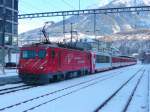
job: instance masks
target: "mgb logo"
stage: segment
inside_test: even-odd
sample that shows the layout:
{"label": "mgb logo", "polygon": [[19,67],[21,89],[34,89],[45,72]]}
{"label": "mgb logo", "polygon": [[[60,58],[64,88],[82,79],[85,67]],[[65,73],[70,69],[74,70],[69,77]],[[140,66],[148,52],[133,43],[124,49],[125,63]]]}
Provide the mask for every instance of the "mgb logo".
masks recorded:
{"label": "mgb logo", "polygon": [[71,62],[73,58],[73,54],[68,54],[67,57],[67,63],[70,64],[70,62]]}

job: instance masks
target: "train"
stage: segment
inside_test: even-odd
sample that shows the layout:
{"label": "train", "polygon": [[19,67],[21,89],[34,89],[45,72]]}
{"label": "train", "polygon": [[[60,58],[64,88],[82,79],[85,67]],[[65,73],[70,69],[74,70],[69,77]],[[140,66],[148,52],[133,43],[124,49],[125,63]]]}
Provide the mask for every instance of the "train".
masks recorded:
{"label": "train", "polygon": [[114,56],[107,53],[98,52],[94,51],[90,51],[76,48],[69,47],[65,47],[61,45],[57,44],[31,44],[29,45],[25,45],[20,48],[20,56],[18,68],[19,77],[21,78],[24,83],[46,84],[52,81],[57,80],[62,80],[74,77],[87,75],[88,74],[94,74],[94,73],[108,70],[112,69],[126,66],[133,65],[137,63],[137,61],[135,58],[126,56]]}

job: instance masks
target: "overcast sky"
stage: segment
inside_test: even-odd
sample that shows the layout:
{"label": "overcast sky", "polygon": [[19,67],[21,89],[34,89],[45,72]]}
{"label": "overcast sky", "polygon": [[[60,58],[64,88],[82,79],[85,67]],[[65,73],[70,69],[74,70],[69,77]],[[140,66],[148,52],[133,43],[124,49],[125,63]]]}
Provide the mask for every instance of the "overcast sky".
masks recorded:
{"label": "overcast sky", "polygon": [[[75,10],[79,9],[79,0],[19,0],[19,14],[30,13],[43,12],[52,11],[56,11],[71,10]],[[48,17],[50,18],[45,18],[29,19],[19,20],[19,34],[23,32],[43,26],[44,22],[49,21],[59,21],[63,18],[61,17]],[[80,4],[81,9],[92,8],[104,5],[108,3],[108,1],[112,1],[110,0],[80,0]]]}

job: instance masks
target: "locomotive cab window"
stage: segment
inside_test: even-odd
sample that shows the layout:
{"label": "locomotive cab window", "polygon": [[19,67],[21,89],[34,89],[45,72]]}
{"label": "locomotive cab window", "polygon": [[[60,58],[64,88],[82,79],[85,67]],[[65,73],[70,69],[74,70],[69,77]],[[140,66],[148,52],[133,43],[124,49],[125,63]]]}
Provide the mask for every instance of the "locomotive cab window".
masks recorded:
{"label": "locomotive cab window", "polygon": [[38,56],[40,59],[44,59],[46,56],[46,50],[41,50],[38,52]]}
{"label": "locomotive cab window", "polygon": [[23,50],[22,53],[22,58],[25,59],[34,59],[36,56],[36,52],[33,50]]}

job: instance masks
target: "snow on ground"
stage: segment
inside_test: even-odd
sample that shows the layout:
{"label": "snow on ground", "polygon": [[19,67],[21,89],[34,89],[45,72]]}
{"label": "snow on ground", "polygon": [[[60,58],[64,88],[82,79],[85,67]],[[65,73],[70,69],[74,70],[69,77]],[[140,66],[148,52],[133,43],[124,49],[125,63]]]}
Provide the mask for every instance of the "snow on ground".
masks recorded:
{"label": "snow on ground", "polygon": [[138,112],[149,112],[147,111],[148,109],[148,99],[147,101],[148,97],[148,72],[146,71],[143,78],[142,79],[140,85],[139,85],[135,94],[132,101],[131,102],[129,107],[127,111],[128,112],[136,112],[138,109]]}
{"label": "snow on ground", "polygon": [[[123,68],[119,70],[118,69],[102,73],[100,73],[96,75],[92,75],[79,78],[77,78],[73,79],[60,82],[56,83],[52,83],[52,84],[36,88],[35,88],[28,90],[27,90],[22,93],[22,91],[11,94],[5,95],[6,98],[9,98],[7,99],[5,99],[1,105],[0,103],[0,108],[4,106],[7,106],[12,104],[17,103],[21,101],[25,101],[23,100],[28,99],[35,97],[45,94],[49,93],[50,92],[65,88],[69,86],[74,85],[78,83],[80,83],[84,81],[91,80],[91,79],[99,77],[105,75],[111,74],[115,72],[119,72],[120,74],[120,71],[125,69],[126,71],[127,69],[128,68]],[[13,99],[13,97],[15,94],[15,99]],[[15,100],[16,99],[18,100]],[[10,100],[12,101],[9,101]]]}
{"label": "snow on ground", "polygon": [[[11,56],[11,62],[18,63],[19,59],[19,53],[12,53]],[[8,54],[5,58],[5,62],[8,62]]]}
{"label": "snow on ground", "polygon": [[23,83],[19,83],[21,84],[8,84],[1,86],[0,85],[0,90],[8,88],[16,87],[26,85]]}
{"label": "snow on ground", "polygon": [[17,82],[22,80],[18,77],[18,73],[16,69],[5,69],[5,73],[4,75],[0,69],[0,85],[11,83]]}
{"label": "snow on ground", "polygon": [[[17,76],[18,74],[16,69],[5,69],[5,75],[2,71],[2,67],[0,67],[0,78],[3,77]],[[18,63],[19,55],[18,53],[12,53],[11,56],[11,62]],[[8,56],[6,56],[5,61],[7,64],[8,60]]]}
{"label": "snow on ground", "polygon": [[3,77],[4,77],[17,76],[18,74],[17,70],[15,69],[5,69],[5,74],[2,73],[2,71],[0,71],[0,78]]}
{"label": "snow on ground", "polygon": [[[132,92],[138,80],[138,79],[141,75],[141,72],[139,76],[138,74],[137,78],[135,78],[130,82],[132,83],[128,83],[127,86],[124,87],[116,96],[117,97],[115,97],[103,108],[98,112],[111,112],[112,109],[115,112],[123,112],[123,110],[126,104],[129,99],[128,99]],[[147,108],[146,103],[147,103],[146,100],[147,97],[145,97],[147,94],[147,89],[148,91],[147,86],[147,72],[145,72],[143,77],[141,81],[142,82],[138,88],[138,90],[134,98],[133,99],[132,106],[130,107],[129,108],[130,111],[126,111],[129,112],[136,112],[138,111],[136,110],[141,110],[137,112],[147,112],[144,110]],[[142,106],[146,108],[141,108]],[[145,71],[140,71],[143,72]]]}
{"label": "snow on ground", "polygon": [[[117,89],[118,89],[122,83],[126,82],[129,78],[130,77],[136,72],[137,72],[137,68],[133,70],[128,70],[128,74],[125,72],[118,76],[112,79],[107,80],[103,82],[101,82],[97,84],[82,90],[75,93],[62,98],[57,100],[53,102],[48,103],[45,105],[40,106],[40,107],[30,111],[33,112],[42,111],[44,108],[46,111],[57,112],[92,112],[106,99]],[[118,111],[114,111],[110,110],[112,111],[107,111],[110,112],[116,112]]]}
{"label": "snow on ground", "polygon": [[[129,111],[138,111],[141,108],[137,108],[140,106],[144,108],[145,104],[145,100],[143,100],[147,98],[147,90],[146,92],[147,86],[147,74],[146,74],[149,69],[149,65],[133,65],[135,66],[131,66],[119,69],[109,71],[95,74],[96,75],[91,75],[64,81],[59,82],[30,89],[26,90],[18,91],[18,92],[1,95],[0,98],[2,102],[0,102],[0,109],[4,107],[5,107],[25,101],[36,97],[56,91],[67,87],[73,85],[90,80],[92,81],[85,83],[84,83],[78,86],[75,86],[71,88],[67,89],[36,99],[11,108],[5,109],[4,112],[21,112],[29,109],[34,108],[29,111],[34,112],[87,112],[91,112],[95,110],[98,106],[124,83],[140,69],[144,66],[143,70],[144,69],[146,69],[144,76],[141,81],[143,81],[142,82],[138,88],[137,91],[138,92],[133,99],[136,99],[130,104],[134,104],[138,102],[142,102],[140,104],[129,107]],[[119,112],[112,107],[117,107],[118,104],[118,110],[121,109],[124,103],[131,92],[132,91],[135,84],[142,73],[142,71],[140,71],[137,76],[133,79],[131,81],[123,90],[119,92],[118,97],[113,97],[116,98],[107,104],[108,108],[103,108],[103,112]],[[136,95],[140,94],[141,98]],[[95,79],[93,78],[97,78],[96,80],[92,80],[90,79]],[[33,107],[38,106],[37,109]],[[133,110],[131,109],[134,107],[136,108]],[[140,91],[140,87],[142,91],[141,93]],[[97,77],[102,77],[102,78],[97,79],[99,78]],[[110,109],[112,111],[107,111]],[[115,102],[116,103],[111,103],[111,102]]]}

